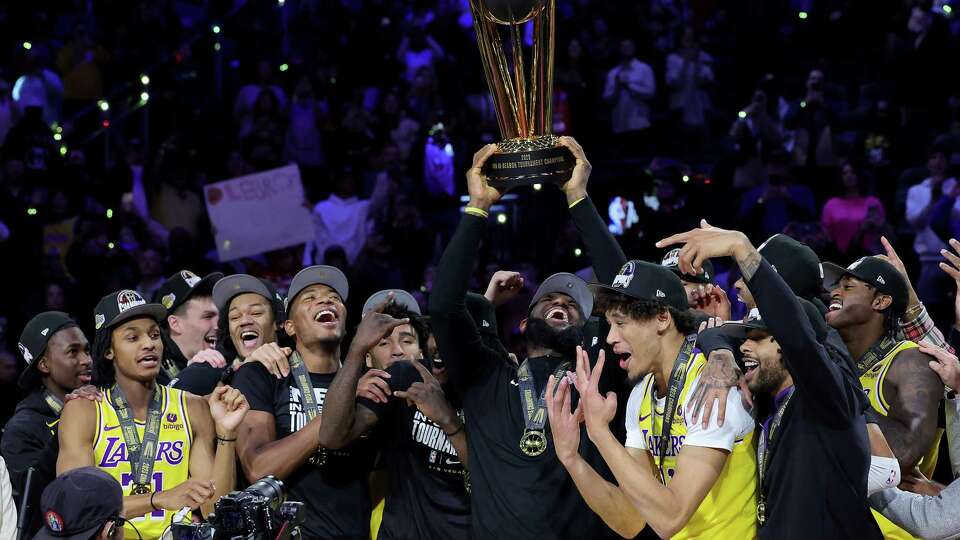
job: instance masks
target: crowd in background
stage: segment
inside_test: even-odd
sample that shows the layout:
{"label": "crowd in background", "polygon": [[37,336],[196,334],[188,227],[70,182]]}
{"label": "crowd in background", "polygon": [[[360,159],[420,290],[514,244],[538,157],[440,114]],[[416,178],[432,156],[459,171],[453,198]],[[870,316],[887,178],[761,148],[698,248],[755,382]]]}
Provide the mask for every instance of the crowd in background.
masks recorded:
{"label": "crowd in background", "polygon": [[[500,138],[477,49],[468,0],[405,1],[309,0],[277,2],[72,0],[42,6],[10,2],[0,8],[0,254],[8,286],[0,306],[0,417],[8,417],[17,401],[15,338],[28,318],[45,309],[69,311],[91,335],[93,306],[104,293],[134,285],[148,299],[166,276],[183,269],[248,273],[270,279],[282,292],[303,264],[326,263],[345,269],[359,302],[381,288],[414,290],[425,306],[436,263],[459,217],[464,174],[477,147]],[[935,264],[946,239],[960,234],[960,185],[953,177],[960,162],[960,90],[954,76],[960,27],[949,2],[805,0],[599,2],[588,0],[560,0],[557,16],[554,132],[576,136],[594,164],[592,195],[630,258],[660,260],[652,241],[695,226],[701,217],[746,231],[756,244],[775,232],[786,232],[843,266],[864,254],[882,253],[880,235],[894,239],[924,302],[941,329],[951,326],[953,285]],[[202,185],[292,163],[298,164],[319,233],[315,242],[225,264],[218,262],[203,199]],[[497,268],[521,271],[528,290],[499,316],[504,334],[519,342],[516,324],[539,281],[556,270],[589,267],[589,259],[560,204],[537,204],[537,199],[563,197],[547,186],[504,203],[500,223],[483,249],[474,279],[478,289]]]}

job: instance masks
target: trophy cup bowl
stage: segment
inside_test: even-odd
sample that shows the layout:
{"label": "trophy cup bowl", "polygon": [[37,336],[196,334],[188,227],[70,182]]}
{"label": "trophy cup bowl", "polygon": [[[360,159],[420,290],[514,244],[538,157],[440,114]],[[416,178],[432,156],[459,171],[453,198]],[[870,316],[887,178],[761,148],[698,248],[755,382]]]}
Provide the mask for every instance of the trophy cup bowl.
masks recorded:
{"label": "trophy cup bowl", "polygon": [[[503,140],[498,143],[498,152],[488,159],[484,169],[490,185],[503,192],[519,186],[546,183],[562,184],[570,178],[576,162],[568,149],[559,145],[559,138],[552,133],[552,114],[554,55],[554,22],[557,0],[470,0],[481,57]],[[524,51],[522,24],[533,23],[533,46],[528,54]],[[530,70],[526,69],[526,55],[530,60]],[[507,40],[502,39],[501,32],[508,34]]]}

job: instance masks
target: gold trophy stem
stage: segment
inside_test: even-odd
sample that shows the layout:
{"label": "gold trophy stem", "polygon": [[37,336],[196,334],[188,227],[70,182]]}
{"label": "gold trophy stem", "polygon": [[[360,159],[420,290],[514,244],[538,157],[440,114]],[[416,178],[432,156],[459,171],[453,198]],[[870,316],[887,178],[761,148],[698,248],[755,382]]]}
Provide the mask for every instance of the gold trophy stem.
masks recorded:
{"label": "gold trophy stem", "polygon": [[485,16],[481,4],[482,0],[470,0],[475,29],[485,74],[494,104],[501,133],[505,139],[511,139],[521,137],[521,125],[516,112],[518,108],[510,73],[496,24],[488,20]]}
{"label": "gold trophy stem", "polygon": [[530,105],[527,100],[526,81],[526,77],[524,71],[524,66],[522,44],[522,36],[520,32],[521,25],[509,25],[511,36],[512,53],[513,57],[514,84],[516,85],[515,94],[517,97],[517,106],[516,115],[519,121],[520,127],[520,136],[525,138],[533,136],[530,128],[529,117],[527,112]]}
{"label": "gold trophy stem", "polygon": [[533,134],[544,135],[552,133],[552,105],[554,62],[554,24],[555,0],[548,0],[548,4],[538,17],[534,19],[534,46],[532,54],[532,71],[530,115],[528,124],[531,128]]}

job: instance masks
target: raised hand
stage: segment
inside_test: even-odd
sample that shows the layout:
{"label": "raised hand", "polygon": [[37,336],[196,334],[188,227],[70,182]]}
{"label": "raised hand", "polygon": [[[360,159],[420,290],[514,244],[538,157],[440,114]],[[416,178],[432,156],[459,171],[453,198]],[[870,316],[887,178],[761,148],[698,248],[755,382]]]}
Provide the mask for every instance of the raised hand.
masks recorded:
{"label": "raised hand", "polygon": [[908,309],[919,305],[920,301],[911,283],[911,279],[904,264],[896,252],[892,245],[885,236],[881,236],[881,242],[885,251],[885,255],[877,255],[876,257],[881,259],[889,263],[897,269],[899,273],[903,276],[907,284],[909,297],[908,302]]}
{"label": "raised hand", "polygon": [[208,398],[209,409],[217,430],[217,436],[224,438],[233,438],[233,434],[244,418],[249,406],[246,399],[240,391],[227,385],[223,385],[216,388]]}
{"label": "raised hand", "polygon": [[215,494],[215,488],[213,480],[199,480],[190,478],[172,489],[158,492],[155,496],[155,504],[164,509],[169,510],[178,510],[186,506],[194,509],[198,508],[212,498]]}
{"label": "raised hand", "polygon": [[559,138],[559,144],[567,148],[575,158],[575,166],[570,179],[560,186],[566,197],[569,205],[587,196],[587,184],[592,170],[592,166],[587,159],[585,153],[580,145],[574,138],[567,136],[563,136]]}
{"label": "raised hand", "polygon": [[570,381],[564,376],[558,381],[551,374],[548,379],[546,391],[546,405],[551,432],[557,457],[562,464],[566,465],[578,456],[580,440],[580,424],[584,422],[583,403],[582,398],[575,410],[571,411],[571,398]]}
{"label": "raised hand", "polygon": [[392,291],[384,301],[379,304],[371,311],[365,315],[357,329],[351,348],[363,353],[367,352],[383,339],[392,333],[394,328],[409,323],[409,319],[396,319],[382,312],[395,300]]}
{"label": "raised hand", "polygon": [[946,351],[938,347],[933,347],[925,343],[920,343],[919,346],[920,351],[934,358],[929,363],[930,368],[938,374],[945,386],[955,391],[960,390],[960,363],[957,356]]}
{"label": "raised hand", "polygon": [[939,263],[939,268],[955,280],[958,293],[955,298],[955,327],[960,330],[960,241],[950,238],[949,243],[954,252],[945,249],[941,250],[941,253],[947,261]]}
{"label": "raised hand", "polygon": [[605,396],[600,393],[598,388],[600,376],[605,362],[605,353],[601,349],[595,367],[591,370],[588,354],[582,347],[577,346],[576,386],[580,394],[580,403],[583,408],[584,419],[591,439],[597,434],[609,429],[609,422],[615,417],[617,406],[617,395],[613,392],[608,392]]}
{"label": "raised hand", "polygon": [[483,173],[483,168],[486,162],[497,150],[496,144],[488,144],[475,153],[472,165],[467,174],[467,185],[469,197],[469,206],[481,209],[486,211],[501,197],[501,193],[497,190],[489,185],[487,176]]}
{"label": "raised hand", "polygon": [[700,228],[673,235],[656,243],[657,248],[665,248],[673,245],[684,244],[680,251],[678,266],[682,272],[692,275],[699,275],[702,271],[702,264],[709,259],[718,257],[733,256],[740,264],[755,250],[747,237],[742,232],[722,229],[710,225],[702,218]]}
{"label": "raised hand", "polygon": [[722,287],[711,284],[707,284],[700,287],[688,295],[692,303],[693,308],[714,317],[724,320],[730,320],[732,307],[725,291]]}
{"label": "raised hand", "polygon": [[407,400],[418,408],[425,416],[439,425],[446,432],[451,432],[459,427],[459,416],[447,400],[440,384],[430,371],[418,361],[414,360],[413,364],[422,377],[422,382],[415,382],[405,391],[394,391],[394,396]]}
{"label": "raised hand", "polygon": [[495,307],[498,307],[514,298],[522,289],[524,285],[524,278],[519,272],[500,270],[493,274],[484,295]]}
{"label": "raised hand", "polygon": [[103,395],[97,387],[93,385],[86,385],[73,390],[71,393],[65,395],[64,402],[70,401],[76,399],[85,399],[89,401],[100,401],[103,397]]}
{"label": "raised hand", "polygon": [[356,396],[366,398],[376,403],[387,403],[391,394],[390,386],[386,379],[391,378],[391,375],[385,371],[377,369],[370,369],[360,377],[358,382]]}

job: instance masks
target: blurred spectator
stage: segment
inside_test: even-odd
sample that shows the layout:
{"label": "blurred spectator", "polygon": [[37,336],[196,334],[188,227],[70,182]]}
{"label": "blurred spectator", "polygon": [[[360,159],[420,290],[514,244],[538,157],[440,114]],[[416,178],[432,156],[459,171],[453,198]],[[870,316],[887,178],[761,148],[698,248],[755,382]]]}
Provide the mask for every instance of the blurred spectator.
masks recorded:
{"label": "blurred spectator", "polygon": [[833,152],[832,127],[836,117],[832,104],[827,102],[825,95],[825,77],[823,71],[816,69],[810,71],[806,83],[806,96],[792,104],[784,119],[785,128],[794,130],[793,161],[796,165],[819,166],[829,166],[835,164],[835,157]]}
{"label": "blurred spectator", "polygon": [[[936,320],[946,316],[950,308],[949,293],[952,284],[950,278],[940,270],[938,264],[942,261],[941,250],[946,249],[946,238],[941,238],[931,227],[931,219],[935,206],[942,200],[955,199],[960,189],[956,179],[948,175],[946,155],[942,149],[934,146],[928,153],[927,167],[930,175],[920,183],[911,187],[907,193],[906,219],[916,232],[914,248],[920,263],[920,273],[915,287],[918,296]],[[960,219],[960,206],[954,202],[952,209],[952,219]]]}
{"label": "blurred spectator", "polygon": [[9,132],[19,119],[20,110],[18,104],[13,100],[9,83],[7,81],[0,79],[0,147],[2,147]]}
{"label": "blurred spectator", "polygon": [[43,112],[40,107],[31,106],[25,108],[21,120],[10,130],[4,147],[5,151],[21,160],[28,170],[35,173],[47,171],[53,159],[53,132],[42,116]]}
{"label": "blurred spectator", "polygon": [[408,116],[406,111],[402,107],[401,98],[398,91],[394,90],[389,92],[383,97],[377,117],[377,140],[382,143],[391,142],[396,145],[399,150],[401,159],[405,160],[410,157],[412,149],[420,135],[420,124]]}
{"label": "blurred spectator", "polygon": [[432,36],[426,33],[422,21],[418,21],[414,24],[414,28],[401,39],[396,54],[398,62],[403,66],[406,80],[412,83],[422,68],[428,68],[432,71],[436,68],[436,64],[443,60],[445,56],[444,50]]}
{"label": "blurred spectator", "polygon": [[[182,147],[182,143],[174,138],[165,142],[158,157],[157,176],[160,182],[153,195],[152,214],[157,221],[168,230],[181,227],[190,237],[196,237],[199,231],[200,221],[205,214],[205,207],[195,182],[195,170],[188,150]],[[194,266],[183,266],[189,268]]]}
{"label": "blurred spectator", "polygon": [[165,280],[163,259],[161,254],[156,248],[148,247],[139,252],[137,260],[139,270],[140,280],[134,289],[145,298],[152,298],[156,291]]}
{"label": "blurred spectator", "polygon": [[792,222],[800,222],[815,221],[817,214],[815,198],[810,188],[805,185],[796,183],[786,163],[786,156],[781,152],[771,157],[767,164],[767,180],[756,187],[745,192],[741,198],[739,218],[744,230],[753,238],[760,241],[784,230],[786,226]]}
{"label": "blurred spectator", "polygon": [[324,166],[325,158],[321,133],[321,127],[328,113],[327,105],[325,101],[317,99],[309,79],[304,78],[295,86],[290,112],[290,121],[286,133],[283,155],[285,160],[295,161],[302,167],[314,168]]}
{"label": "blurred spectator", "polygon": [[29,55],[26,64],[26,73],[17,79],[13,89],[12,96],[22,111],[30,107],[37,107],[41,109],[43,121],[49,126],[59,121],[64,88],[60,78],[51,70],[44,67],[38,55]]}
{"label": "blurred spectator", "polygon": [[275,98],[275,103],[278,115],[287,109],[287,100],[285,91],[274,82],[273,69],[268,59],[262,59],[257,64],[257,82],[246,84],[238,91],[234,106],[234,117],[238,124],[241,137],[252,131],[255,118],[255,109],[263,91],[270,91]]}
{"label": "blurred spectator", "polygon": [[74,109],[103,96],[103,82],[100,67],[108,61],[109,55],[103,47],[95,43],[91,32],[86,24],[81,23],[76,25],[70,41],[60,49],[56,61],[57,68],[63,76],[65,106],[70,106],[72,101]]}
{"label": "blurred spectator", "polygon": [[280,166],[284,144],[284,120],[279,103],[274,93],[269,90],[263,90],[259,95],[252,111],[252,121],[249,125],[250,132],[240,132],[240,142],[246,159],[257,168],[261,170]]}
{"label": "blurred spectator", "polygon": [[705,89],[714,80],[712,56],[700,49],[700,44],[693,28],[688,26],[683,33],[680,49],[668,55],[666,66],[666,83],[670,91],[670,110],[675,113],[674,120],[678,119],[686,135],[702,139],[710,107],[710,99]]}
{"label": "blurred spectator", "polygon": [[636,47],[633,41],[628,39],[621,42],[620,47],[621,62],[608,72],[603,97],[612,107],[612,129],[614,134],[619,135],[636,134],[651,127],[651,114],[650,101],[655,97],[656,85],[654,73],[650,66],[636,58]]}
{"label": "blurred spectator", "polygon": [[738,113],[738,117],[730,129],[730,136],[734,139],[735,167],[733,182],[735,188],[753,187],[760,183],[766,182],[766,171],[763,159],[781,147],[783,140],[776,113],[776,103],[770,103],[766,91],[758,88],[754,93],[750,104]]}
{"label": "blurred spectator", "polygon": [[853,162],[845,162],[841,169],[841,178],[843,195],[833,197],[826,202],[821,213],[821,222],[827,234],[842,254],[847,255],[853,249],[859,250],[865,246],[852,246],[851,242],[867,228],[877,226],[885,222],[886,214],[882,202],[874,196],[868,196],[869,180],[863,171],[854,166]]}
{"label": "blurred spectator", "polygon": [[7,421],[13,414],[17,404],[22,397],[22,393],[17,385],[17,382],[19,370],[15,356],[10,352],[6,350],[0,350],[0,421],[5,425]]}

